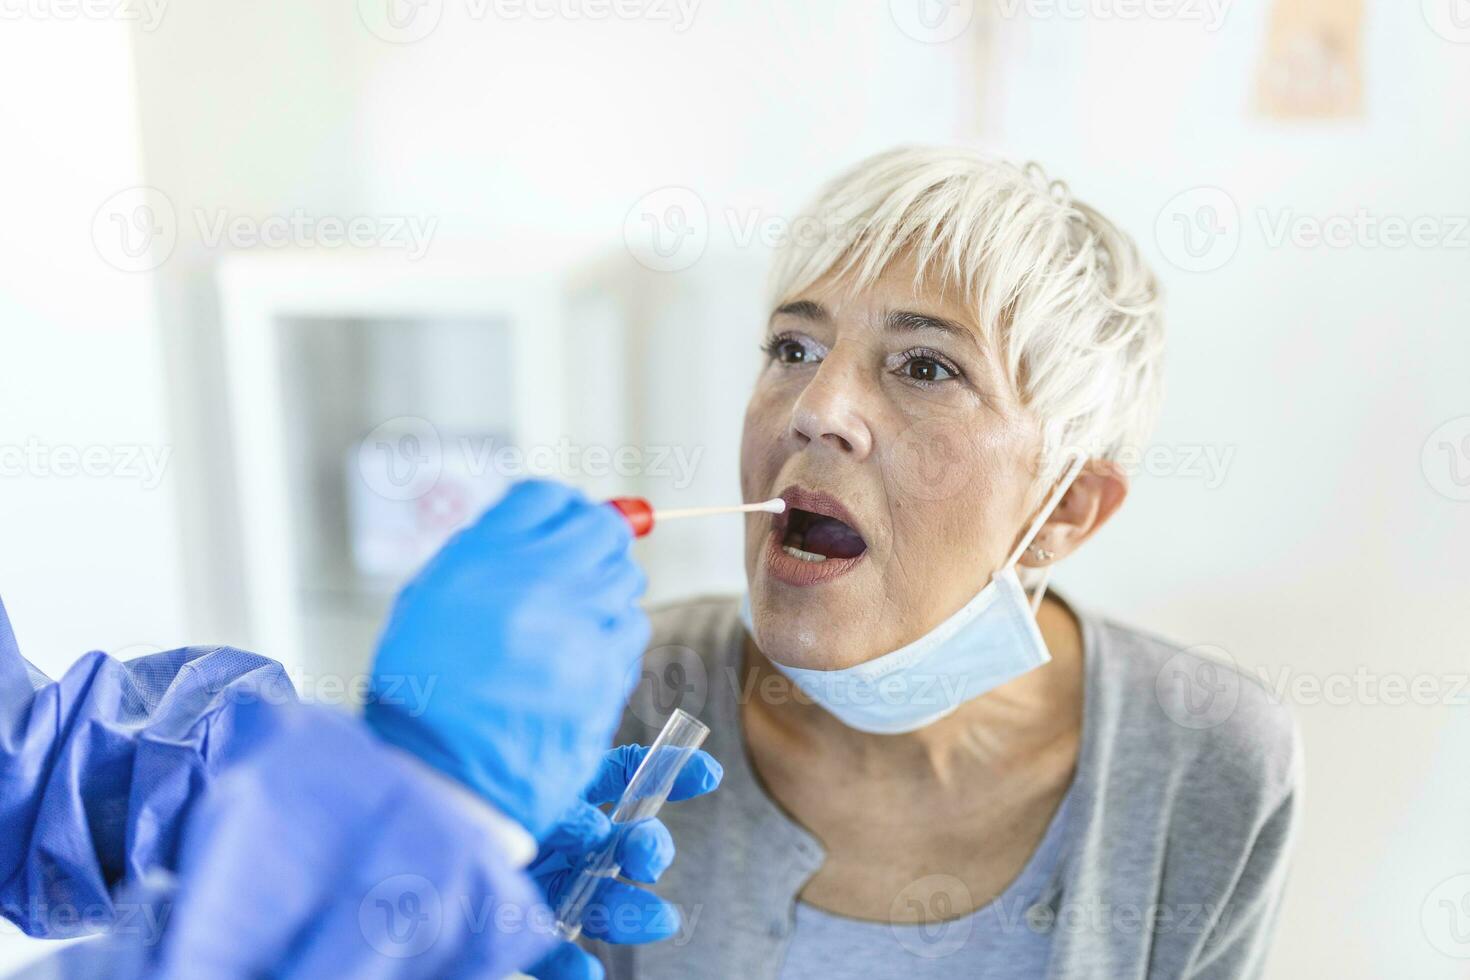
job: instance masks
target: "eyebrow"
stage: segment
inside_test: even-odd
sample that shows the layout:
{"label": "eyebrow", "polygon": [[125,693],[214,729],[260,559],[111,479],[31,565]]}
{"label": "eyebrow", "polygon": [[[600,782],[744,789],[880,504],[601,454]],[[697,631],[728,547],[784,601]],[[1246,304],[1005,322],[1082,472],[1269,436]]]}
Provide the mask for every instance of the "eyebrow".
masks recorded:
{"label": "eyebrow", "polygon": [[[908,310],[894,310],[885,315],[885,326],[888,331],[898,333],[932,330],[938,331],[963,339],[977,348],[981,347],[974,331],[955,321],[935,315]],[[781,305],[772,314],[772,320],[781,315],[792,316],[814,322],[830,322],[830,314],[821,304],[808,300],[801,300]]]}
{"label": "eyebrow", "polygon": [[889,331],[898,332],[925,330],[936,330],[965,338],[974,341],[973,331],[953,321],[941,317],[912,311],[900,310],[890,312],[886,318],[886,326]]}
{"label": "eyebrow", "polygon": [[775,309],[771,316],[772,321],[779,316],[785,315],[792,316],[812,321],[824,321],[830,318],[825,308],[816,302],[803,300],[784,304]]}

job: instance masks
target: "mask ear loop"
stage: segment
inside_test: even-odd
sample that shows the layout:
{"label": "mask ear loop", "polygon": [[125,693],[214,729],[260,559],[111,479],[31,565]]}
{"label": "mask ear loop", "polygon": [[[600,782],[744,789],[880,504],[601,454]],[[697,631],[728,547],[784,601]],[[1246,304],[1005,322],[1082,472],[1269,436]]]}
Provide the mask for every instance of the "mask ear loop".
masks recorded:
{"label": "mask ear loop", "polygon": [[[1087,455],[1079,450],[1074,449],[1067,451],[1073,458],[1058,485],[1047,500],[1019,544],[1008,559],[1004,567],[1008,568],[1016,564],[1032,542],[1074,481],[1087,461]],[[1031,602],[1033,616],[1037,613],[1046,590],[1051,570],[1049,565],[1043,569],[1041,581]]]}

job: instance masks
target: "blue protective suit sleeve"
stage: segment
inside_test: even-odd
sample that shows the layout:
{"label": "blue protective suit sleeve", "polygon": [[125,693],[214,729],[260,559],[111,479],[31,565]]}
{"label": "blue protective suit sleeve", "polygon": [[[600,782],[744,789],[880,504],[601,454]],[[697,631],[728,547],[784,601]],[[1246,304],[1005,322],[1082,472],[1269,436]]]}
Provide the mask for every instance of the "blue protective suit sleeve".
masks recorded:
{"label": "blue protective suit sleeve", "polygon": [[0,913],[32,937],[62,938],[98,931],[114,921],[113,887],[151,868],[175,868],[182,825],[205,788],[241,747],[232,732],[233,705],[253,701],[294,702],[294,690],[280,665],[264,657],[224,647],[185,648],[121,662],[97,651],[84,655],[59,681],[51,681],[23,659],[4,609],[0,603],[0,854]]}
{"label": "blue protective suit sleeve", "polygon": [[69,947],[35,975],[72,980],[160,980],[351,977],[391,980],[500,977],[537,961],[557,944],[552,917],[534,880],[508,864],[479,799],[426,765],[376,739],[359,720],[319,706],[250,704],[235,712],[248,753],[209,787],[184,829],[176,876],[154,874],[123,892],[118,928],[102,939]]}

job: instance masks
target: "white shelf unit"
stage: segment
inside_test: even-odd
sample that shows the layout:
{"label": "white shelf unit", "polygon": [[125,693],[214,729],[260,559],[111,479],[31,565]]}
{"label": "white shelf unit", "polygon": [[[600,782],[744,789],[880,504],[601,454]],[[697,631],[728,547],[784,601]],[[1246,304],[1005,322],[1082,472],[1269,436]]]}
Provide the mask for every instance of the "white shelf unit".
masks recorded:
{"label": "white shelf unit", "polygon": [[[299,682],[315,675],[353,676],[365,669],[393,591],[405,576],[368,574],[353,558],[353,479],[374,483],[369,471],[354,473],[351,460],[363,437],[382,425],[432,423],[450,456],[453,440],[465,432],[496,435],[519,447],[554,445],[568,434],[573,416],[616,426],[621,394],[606,384],[592,407],[581,390],[569,407],[564,294],[553,271],[517,269],[476,257],[430,263],[376,255],[241,253],[222,262],[219,277],[234,456],[242,511],[247,621],[255,648],[281,661]],[[618,337],[600,339],[614,352],[622,347]]]}

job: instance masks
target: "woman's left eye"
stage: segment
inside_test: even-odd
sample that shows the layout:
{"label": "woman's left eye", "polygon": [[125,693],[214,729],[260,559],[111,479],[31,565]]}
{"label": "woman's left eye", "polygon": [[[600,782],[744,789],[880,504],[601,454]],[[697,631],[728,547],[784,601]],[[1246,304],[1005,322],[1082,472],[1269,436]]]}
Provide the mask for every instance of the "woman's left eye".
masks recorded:
{"label": "woman's left eye", "polygon": [[905,379],[930,384],[949,380],[959,376],[954,368],[933,356],[920,353],[915,353],[908,356],[900,366],[897,373]]}

